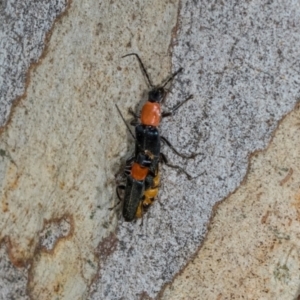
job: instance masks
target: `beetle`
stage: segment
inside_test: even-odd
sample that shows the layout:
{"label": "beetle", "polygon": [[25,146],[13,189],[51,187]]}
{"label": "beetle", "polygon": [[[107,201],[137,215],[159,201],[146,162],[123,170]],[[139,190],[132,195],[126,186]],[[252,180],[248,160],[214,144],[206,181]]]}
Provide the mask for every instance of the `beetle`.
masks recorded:
{"label": "beetle", "polygon": [[[159,86],[154,86],[151,81],[147,72],[139,56],[135,53],[131,53],[122,57],[126,57],[132,55],[136,56],[146,77],[151,88],[148,94],[148,100],[143,106],[139,116],[131,110],[128,111],[135,117],[130,124],[135,126],[135,136],[133,135],[120,110],[116,104],[116,107],[119,113],[130,133],[135,140],[135,154],[133,158],[127,160],[125,170],[127,174],[126,185],[119,185],[117,188],[117,194],[120,201],[123,201],[123,216],[126,221],[130,221],[142,217],[144,212],[150,207],[158,193],[160,180],[159,167],[159,163],[163,162],[170,167],[178,169],[185,173],[190,180],[191,176],[184,170],[180,167],[169,164],[165,156],[161,151],[161,141],[165,142],[177,155],[187,159],[195,157],[196,154],[188,156],[182,155],[172,146],[168,140],[160,135],[158,128],[160,122],[163,117],[171,116],[182,105],[189,100],[193,98],[192,94],[186,99],[178,104],[168,112],[161,112],[161,107],[166,95],[166,86],[176,75],[182,71],[182,68],[172,74],[166,82]],[[135,174],[137,166],[144,170],[143,177],[137,179]],[[120,196],[119,189],[125,190],[123,200]]]}
{"label": "beetle", "polygon": [[[147,155],[139,153],[133,162],[127,160],[127,167],[130,162],[131,167],[129,173],[126,177],[126,185],[117,185],[117,194],[120,201],[123,201],[123,209],[122,214],[125,220],[129,222],[141,217],[143,213],[141,200],[145,189],[145,180],[148,174],[151,163],[151,158]],[[120,189],[124,190],[124,194],[123,199],[120,195],[119,191]]]}
{"label": "beetle", "polygon": [[[148,156],[139,153],[136,162],[134,157],[132,157],[126,161],[126,165],[124,171],[125,176],[126,174],[126,184],[120,185],[117,186],[117,194],[119,199],[119,203],[117,205],[121,202],[123,202],[123,216],[126,221],[131,221],[138,218],[141,218],[143,215],[153,203],[155,198],[158,194],[160,181],[160,175],[158,165],[154,175],[149,168],[151,164],[151,158],[145,158]],[[137,179],[137,173],[135,164],[139,164],[138,168],[144,168],[143,172],[147,172],[146,168],[148,168],[148,174],[146,177],[142,176]],[[119,191],[120,189],[124,190],[124,194],[121,198]],[[150,172],[151,176],[148,176]]]}
{"label": "beetle", "polygon": [[[141,129],[136,131],[136,135],[135,137],[125,120],[118,106],[115,105],[130,134],[134,138],[136,147],[135,154],[130,158],[126,162],[124,173],[126,176],[126,185],[117,185],[117,194],[120,201],[117,205],[123,200],[123,216],[126,221],[132,221],[133,219],[142,217],[144,211],[150,204],[150,199],[154,198],[158,192],[159,181],[158,170],[158,164],[161,156],[160,149],[160,137],[157,127],[149,128],[137,127]],[[144,172],[142,177],[136,179],[136,169],[141,167]],[[125,190],[123,198],[120,195],[119,190],[121,189]],[[155,190],[156,192],[155,196],[151,197],[154,191],[150,192],[150,190]]]}
{"label": "beetle", "polygon": [[[150,167],[151,173],[148,175],[155,174],[159,161],[163,162],[170,167],[178,169],[184,172],[190,180],[190,176],[184,171],[180,167],[169,164],[165,155],[160,152],[161,146],[160,140],[162,141],[174,152],[179,156],[186,159],[194,158],[197,154],[193,154],[188,156],[179,153],[165,137],[161,136],[158,129],[162,118],[171,116],[184,104],[189,100],[193,98],[193,95],[189,95],[187,98],[176,105],[169,112],[161,112],[161,105],[164,101],[167,93],[166,85],[176,77],[183,69],[181,68],[172,74],[165,82],[160,85],[156,86],[153,85],[141,59],[137,53],[130,53],[121,57],[135,56],[138,60],[138,61],[150,87],[150,91],[148,93],[148,99],[142,107],[140,114],[136,114],[131,108],[129,112],[134,118],[130,124],[135,126],[135,138],[136,140],[135,155],[137,155],[139,151],[143,151],[148,150],[155,156]],[[125,123],[124,117],[123,119]]]}

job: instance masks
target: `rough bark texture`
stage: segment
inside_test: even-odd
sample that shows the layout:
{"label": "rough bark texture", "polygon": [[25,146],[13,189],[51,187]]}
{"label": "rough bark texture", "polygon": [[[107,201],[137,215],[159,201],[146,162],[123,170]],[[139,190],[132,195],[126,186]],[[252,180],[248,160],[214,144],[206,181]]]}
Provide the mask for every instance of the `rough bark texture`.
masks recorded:
{"label": "rough bark texture", "polygon": [[[9,122],[0,135],[0,171],[1,203],[0,234],[10,259],[19,269],[9,265],[13,272],[21,271],[23,283],[29,271],[27,290],[32,299],[142,299],[157,297],[163,286],[172,280],[196,252],[205,236],[214,205],[236,190],[245,177],[248,169],[248,157],[252,152],[265,147],[282,117],[293,109],[299,97],[300,8],[297,1],[250,2],[228,1],[136,1],[132,2],[109,1],[73,0],[64,15],[45,40],[47,32],[66,6],[66,2],[16,1],[0,1],[1,35],[0,71],[1,91],[0,115],[3,124],[7,119],[12,101],[26,92],[14,109]],[[187,160],[179,157],[166,147],[162,149],[172,164],[180,166],[193,176],[191,180],[178,170],[162,167],[162,184],[158,199],[140,223],[125,223],[116,211],[108,211],[117,201],[115,190],[115,176],[133,150],[134,144],[115,108],[118,103],[127,120],[127,108],[137,108],[145,99],[147,86],[135,57],[120,58],[131,51],[139,53],[153,81],[158,84],[180,66],[185,69],[174,81],[164,107],[171,107],[191,94],[195,95],[175,115],[164,120],[161,130],[179,152],[188,155],[196,152],[196,158]],[[294,275],[286,276],[282,263],[277,266],[265,266],[278,278],[286,278],[286,286],[296,295],[298,289]],[[8,263],[0,265],[0,273],[3,279]],[[37,65],[26,78],[28,67],[38,61]],[[275,288],[270,299],[282,298]],[[227,297],[231,295],[224,293],[209,296]],[[256,231],[249,226],[246,236]],[[43,58],[38,60],[47,42]],[[228,215],[228,224],[234,221]],[[242,209],[243,201],[236,208]],[[237,242],[234,247],[242,250]],[[2,254],[5,263],[5,250]]]}

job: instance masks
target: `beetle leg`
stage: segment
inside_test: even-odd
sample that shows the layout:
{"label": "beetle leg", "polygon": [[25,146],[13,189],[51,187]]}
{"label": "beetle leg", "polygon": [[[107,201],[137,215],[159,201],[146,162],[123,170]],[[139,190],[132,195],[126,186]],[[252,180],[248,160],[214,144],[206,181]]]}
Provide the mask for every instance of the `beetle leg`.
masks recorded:
{"label": "beetle leg", "polygon": [[185,103],[189,100],[193,98],[193,95],[189,95],[189,97],[188,97],[184,100],[173,107],[170,111],[166,112],[163,112],[162,114],[162,118],[165,117],[171,116]]}
{"label": "beetle leg", "polygon": [[197,153],[192,154],[188,156],[182,154],[177,151],[174,147],[165,137],[161,136],[160,139],[175,153],[179,156],[186,159],[191,159],[196,157]]}
{"label": "beetle leg", "polygon": [[165,155],[162,153],[160,153],[161,161],[162,162],[167,166],[171,168],[173,168],[178,170],[186,175],[189,180],[193,179],[191,178],[193,177],[184,170],[184,169],[179,166],[170,164],[167,159]]}
{"label": "beetle leg", "polygon": [[120,204],[123,199],[121,198],[119,193],[119,189],[125,190],[125,185],[118,185],[116,189],[116,191],[119,201],[112,207],[108,209],[111,210],[112,210]]}

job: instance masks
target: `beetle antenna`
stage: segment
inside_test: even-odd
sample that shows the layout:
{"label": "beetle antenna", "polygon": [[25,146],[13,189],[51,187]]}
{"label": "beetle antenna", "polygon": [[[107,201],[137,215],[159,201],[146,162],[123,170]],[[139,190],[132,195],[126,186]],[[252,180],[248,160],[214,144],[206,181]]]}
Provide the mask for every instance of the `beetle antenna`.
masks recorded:
{"label": "beetle antenna", "polygon": [[136,57],[138,60],[142,69],[142,70],[148,81],[148,83],[152,89],[155,86],[152,83],[144,65],[138,54],[134,53],[130,53],[121,57],[123,58],[128,56],[132,56],[132,55],[136,56]]}
{"label": "beetle antenna", "polygon": [[116,103],[115,105],[120,115],[128,130],[130,134],[133,138],[135,141],[136,139],[136,138],[132,132],[129,126],[125,120],[118,106],[117,105]]}
{"label": "beetle antenna", "polygon": [[167,81],[163,84],[162,88],[164,88],[169,82],[173,80],[176,75],[177,77],[177,74],[181,72],[183,69],[184,68],[181,68],[179,69],[171,75],[171,77],[167,79]]}

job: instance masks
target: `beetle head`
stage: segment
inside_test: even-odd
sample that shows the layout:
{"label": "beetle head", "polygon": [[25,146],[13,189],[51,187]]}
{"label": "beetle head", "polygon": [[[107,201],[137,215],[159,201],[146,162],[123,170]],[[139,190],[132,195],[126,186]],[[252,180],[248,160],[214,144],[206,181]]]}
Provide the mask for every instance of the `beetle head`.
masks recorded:
{"label": "beetle head", "polygon": [[159,87],[151,90],[148,94],[148,101],[153,102],[160,103],[162,102],[164,98],[166,93],[165,94],[165,89],[163,87]]}

